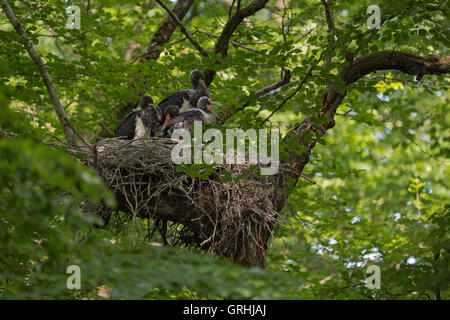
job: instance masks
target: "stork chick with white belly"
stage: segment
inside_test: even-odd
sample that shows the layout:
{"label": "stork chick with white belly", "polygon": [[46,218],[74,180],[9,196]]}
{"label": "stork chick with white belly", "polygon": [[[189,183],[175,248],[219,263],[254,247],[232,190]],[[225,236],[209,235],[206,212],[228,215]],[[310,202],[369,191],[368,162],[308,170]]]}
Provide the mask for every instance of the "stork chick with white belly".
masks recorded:
{"label": "stork chick with white belly", "polygon": [[192,126],[194,122],[199,121],[206,124],[213,124],[217,116],[216,112],[212,106],[212,103],[209,97],[203,96],[198,100],[197,107],[189,110],[180,114],[171,120],[165,127],[162,133],[162,137],[169,138],[171,137],[172,133],[175,129],[182,129],[191,130]]}
{"label": "stork chick with white belly", "polygon": [[132,111],[124,120],[122,120],[115,132],[115,136],[121,138],[128,140],[132,140],[140,138],[148,137],[152,135],[152,128],[155,128],[160,123],[161,119],[161,111],[153,106],[153,99],[148,96],[143,96],[139,102],[141,109]]}

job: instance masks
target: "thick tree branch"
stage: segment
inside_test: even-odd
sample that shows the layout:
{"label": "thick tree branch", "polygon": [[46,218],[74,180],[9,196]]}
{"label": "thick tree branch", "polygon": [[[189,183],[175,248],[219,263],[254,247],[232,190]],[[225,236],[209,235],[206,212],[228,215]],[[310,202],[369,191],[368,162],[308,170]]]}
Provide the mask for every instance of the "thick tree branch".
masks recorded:
{"label": "thick tree branch", "polygon": [[334,28],[335,26],[334,21],[334,17],[333,13],[330,9],[330,5],[327,0],[322,0],[322,3],[324,7],[326,16],[326,20],[328,27],[328,32],[331,32]]}
{"label": "thick tree branch", "polygon": [[403,52],[381,51],[368,56],[358,58],[353,62],[349,68],[343,70],[341,74],[342,79],[348,84],[356,81],[363,77],[363,76],[378,70],[397,70],[412,75],[417,75],[418,79],[427,74],[442,74],[450,72],[450,56],[433,56],[423,57],[408,53]]}
{"label": "thick tree branch", "polygon": [[[450,56],[435,56],[423,57],[408,53],[402,52],[382,51],[363,57],[358,58],[349,66],[343,68],[340,73],[340,77],[345,84],[349,85],[361,79],[362,77],[378,70],[396,70],[413,75],[418,75],[419,78],[427,74],[441,75],[440,74],[450,73]],[[294,152],[290,152],[290,163],[295,173],[294,177],[299,178],[305,165],[308,163],[310,154],[318,139],[328,130],[335,126],[335,122],[334,118],[337,109],[346,95],[346,91],[339,91],[330,85],[325,92],[321,110],[317,113],[306,118],[298,128],[294,130],[295,135],[301,145],[306,146],[306,151],[299,155]],[[318,124],[316,120],[320,117],[325,117],[324,121]],[[312,135],[312,139],[306,137]]]}
{"label": "thick tree branch", "polygon": [[[254,14],[260,10],[264,8],[268,1],[269,0],[255,0],[247,6],[242,9],[238,8],[228,21],[224,27],[220,36],[215,46],[215,53],[219,54],[223,57],[226,57],[228,53],[229,45],[230,40],[233,34],[244,19]],[[205,69],[205,80],[207,87],[211,83],[217,71],[209,69]],[[220,63],[218,60],[216,63]]]}
{"label": "thick tree branch", "polygon": [[37,66],[47,90],[59,120],[62,126],[69,144],[76,144],[77,140],[72,130],[58,95],[52,81],[47,69],[43,61],[37,52],[33,44],[22,25],[18,21],[16,16],[9,4],[6,0],[0,0],[0,4],[9,20],[19,36],[23,39],[23,43],[27,52]]}
{"label": "thick tree branch", "polygon": [[217,42],[215,48],[215,52],[221,54],[223,58],[227,55],[229,46],[229,41],[236,30],[243,20],[248,17],[254,14],[260,10],[264,8],[268,1],[269,0],[255,0],[246,7],[236,11],[226,24],[223,29],[218,41]]}
{"label": "thick tree branch", "polygon": [[164,9],[168,14],[175,22],[179,28],[181,32],[185,35],[192,44],[203,57],[208,57],[208,54],[205,49],[198,44],[198,43],[186,29],[179,19],[178,18],[163,2],[159,0],[155,0],[160,6],[164,8]]}
{"label": "thick tree branch", "polygon": [[[159,58],[161,51],[156,48],[157,46],[161,46],[167,43],[170,39],[177,26],[176,22],[169,16],[160,24],[160,25],[152,37],[147,48],[146,53],[142,56],[146,59],[155,59]],[[178,0],[172,11],[179,21],[182,21],[185,16],[193,4],[195,0]]]}

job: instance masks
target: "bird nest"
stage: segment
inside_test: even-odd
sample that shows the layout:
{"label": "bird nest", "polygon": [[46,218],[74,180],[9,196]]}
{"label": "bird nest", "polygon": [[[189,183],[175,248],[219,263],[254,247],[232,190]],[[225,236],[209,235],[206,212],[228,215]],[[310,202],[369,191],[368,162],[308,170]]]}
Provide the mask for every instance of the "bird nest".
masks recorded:
{"label": "bird nest", "polygon": [[[220,256],[227,257],[236,262],[246,265],[255,265],[264,266],[267,243],[278,214],[285,200],[283,192],[284,180],[281,174],[261,178],[252,173],[249,165],[214,165],[207,178],[193,177],[179,169],[171,160],[171,151],[175,143],[169,139],[157,138],[140,139],[132,141],[110,138],[102,140],[93,146],[81,145],[72,148],[71,152],[79,161],[96,170],[108,188],[115,193],[119,209],[134,218],[143,218],[153,222],[170,221],[173,226],[170,233],[170,245],[176,245],[197,243],[202,248],[216,252]],[[86,203],[84,210],[105,217],[105,207]],[[224,180],[225,174],[233,179]]]}

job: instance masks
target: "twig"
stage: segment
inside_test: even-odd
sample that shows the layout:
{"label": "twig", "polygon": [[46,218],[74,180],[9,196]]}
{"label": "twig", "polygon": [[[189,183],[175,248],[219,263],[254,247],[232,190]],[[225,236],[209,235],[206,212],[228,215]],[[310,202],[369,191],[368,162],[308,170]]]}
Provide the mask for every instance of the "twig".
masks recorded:
{"label": "twig", "polygon": [[15,136],[6,132],[2,130],[0,130],[0,139],[6,138],[8,139],[15,140],[16,138]]}
{"label": "twig", "polygon": [[65,112],[55,88],[45,65],[23,27],[18,21],[17,17],[8,3],[7,0],[1,0],[0,4],[13,27],[21,38],[23,39],[23,43],[28,53],[38,68],[51,100],[60,122],[64,130],[67,139],[69,143],[75,145],[76,143],[76,138],[71,128],[68,124],[69,122],[66,116]]}
{"label": "twig", "polygon": [[314,184],[318,185],[318,183],[305,175],[302,173],[301,172],[300,177]]}
{"label": "twig", "polygon": [[[235,12],[225,25],[220,36],[219,37],[215,46],[215,53],[221,55],[224,59],[228,52],[230,40],[232,36],[238,27],[244,19],[254,14],[265,7],[265,6],[269,0],[254,0],[245,7],[241,8]],[[205,75],[205,82],[207,86],[211,83],[217,71],[210,69],[206,69],[204,73]],[[220,61],[216,61],[215,64],[220,64]]]}
{"label": "twig", "polygon": [[[232,40],[230,40],[230,43],[237,47],[243,48],[250,51],[254,52],[258,51],[254,49],[245,45],[245,44]],[[197,31],[196,32],[207,35],[213,38],[219,38],[219,36],[213,34],[205,31],[200,30],[197,28],[196,27]]]}
{"label": "twig", "polygon": [[24,17],[18,20],[20,21],[18,22],[22,22],[30,16],[37,11],[38,11],[42,9],[48,5],[50,3],[44,3],[46,4],[40,5],[40,4],[35,8],[31,10],[29,14],[28,14]]}
{"label": "twig", "polygon": [[175,14],[164,4],[163,4],[161,0],[155,0],[169,15],[175,22],[178,26],[181,32],[183,32],[192,44],[203,57],[208,57],[208,54],[205,49],[202,48],[187,30]]}
{"label": "twig", "polygon": [[312,66],[311,66],[307,74],[301,82],[293,92],[287,97],[273,110],[271,114],[264,119],[261,123],[261,125],[265,123],[267,121],[289,100],[296,94],[300,91],[304,84],[312,75],[312,71],[315,66],[316,65]]}
{"label": "twig", "polygon": [[[167,45],[171,46],[178,43],[182,42],[186,40],[188,40],[188,38],[186,37],[184,37],[180,39],[172,42]],[[199,31],[195,31],[191,34],[194,35]]]}
{"label": "twig", "polygon": [[114,134],[115,133],[102,122],[100,121],[101,122],[97,122],[97,123],[100,127],[111,135],[113,136]]}
{"label": "twig", "polygon": [[47,135],[56,140],[60,143],[64,145],[66,147],[70,149],[71,147],[71,145],[70,145],[58,138],[58,137],[47,132],[47,133],[44,134]]}
{"label": "twig", "polygon": [[83,136],[82,138],[81,136],[74,128],[70,123],[66,117],[65,119],[66,125],[71,129],[80,140],[81,141],[85,144],[87,145],[91,145],[85,140],[84,140]]}
{"label": "twig", "polygon": [[243,110],[244,109],[248,106],[249,106],[252,100],[261,96],[262,96],[287,84],[290,82],[290,72],[288,69],[282,68],[282,79],[274,83],[268,85],[258,90],[248,98],[248,100],[239,108],[231,111],[233,114]]}

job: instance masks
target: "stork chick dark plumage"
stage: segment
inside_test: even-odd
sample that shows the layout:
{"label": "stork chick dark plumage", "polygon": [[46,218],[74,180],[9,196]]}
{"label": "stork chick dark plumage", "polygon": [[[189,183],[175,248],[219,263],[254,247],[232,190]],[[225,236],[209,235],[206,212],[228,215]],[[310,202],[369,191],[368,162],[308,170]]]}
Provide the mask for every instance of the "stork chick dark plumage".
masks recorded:
{"label": "stork chick dark plumage", "polygon": [[179,111],[178,106],[174,105],[168,105],[162,112],[160,106],[155,107],[161,112],[161,120],[158,126],[154,127],[152,132],[152,136],[160,137],[162,133],[162,132],[171,119],[175,118],[179,113]]}
{"label": "stork chick dark plumage", "polygon": [[171,137],[172,133],[175,129],[182,129],[191,130],[192,126],[194,122],[199,121],[203,123],[210,124],[214,123],[217,115],[212,106],[212,103],[208,96],[204,96],[198,99],[197,108],[194,108],[180,114],[171,120],[165,127],[162,133],[162,137],[169,138]]}
{"label": "stork chick dark plumage", "polygon": [[129,140],[146,137],[151,135],[152,129],[156,127],[160,123],[161,119],[161,113],[160,109],[154,107],[152,98],[148,96],[143,96],[139,102],[141,109],[132,111],[119,125],[115,132],[115,136]]}
{"label": "stork chick dark plumage", "polygon": [[[209,96],[209,91],[205,85],[203,73],[197,70],[195,70],[190,73],[190,81],[193,89],[185,89],[171,94],[162,100],[158,105],[161,110],[163,114],[167,114],[165,109],[169,106],[177,106],[180,113],[188,110],[197,106],[198,99],[202,96]],[[166,121],[164,117],[163,122]]]}
{"label": "stork chick dark plumage", "polygon": [[145,138],[153,135],[153,131],[159,124],[161,120],[161,113],[160,109],[155,107],[152,105],[140,111],[136,119],[136,124],[135,135],[134,139]]}
{"label": "stork chick dark plumage", "polygon": [[[209,97],[210,97],[210,94],[208,89],[206,86],[203,73],[197,70],[195,70],[191,72],[190,77],[190,81],[193,88],[194,89],[191,96],[190,97],[189,101],[190,107],[188,109],[197,107],[198,102],[200,98],[204,96]],[[184,108],[180,109],[180,113],[188,110],[187,109],[182,109]]]}

